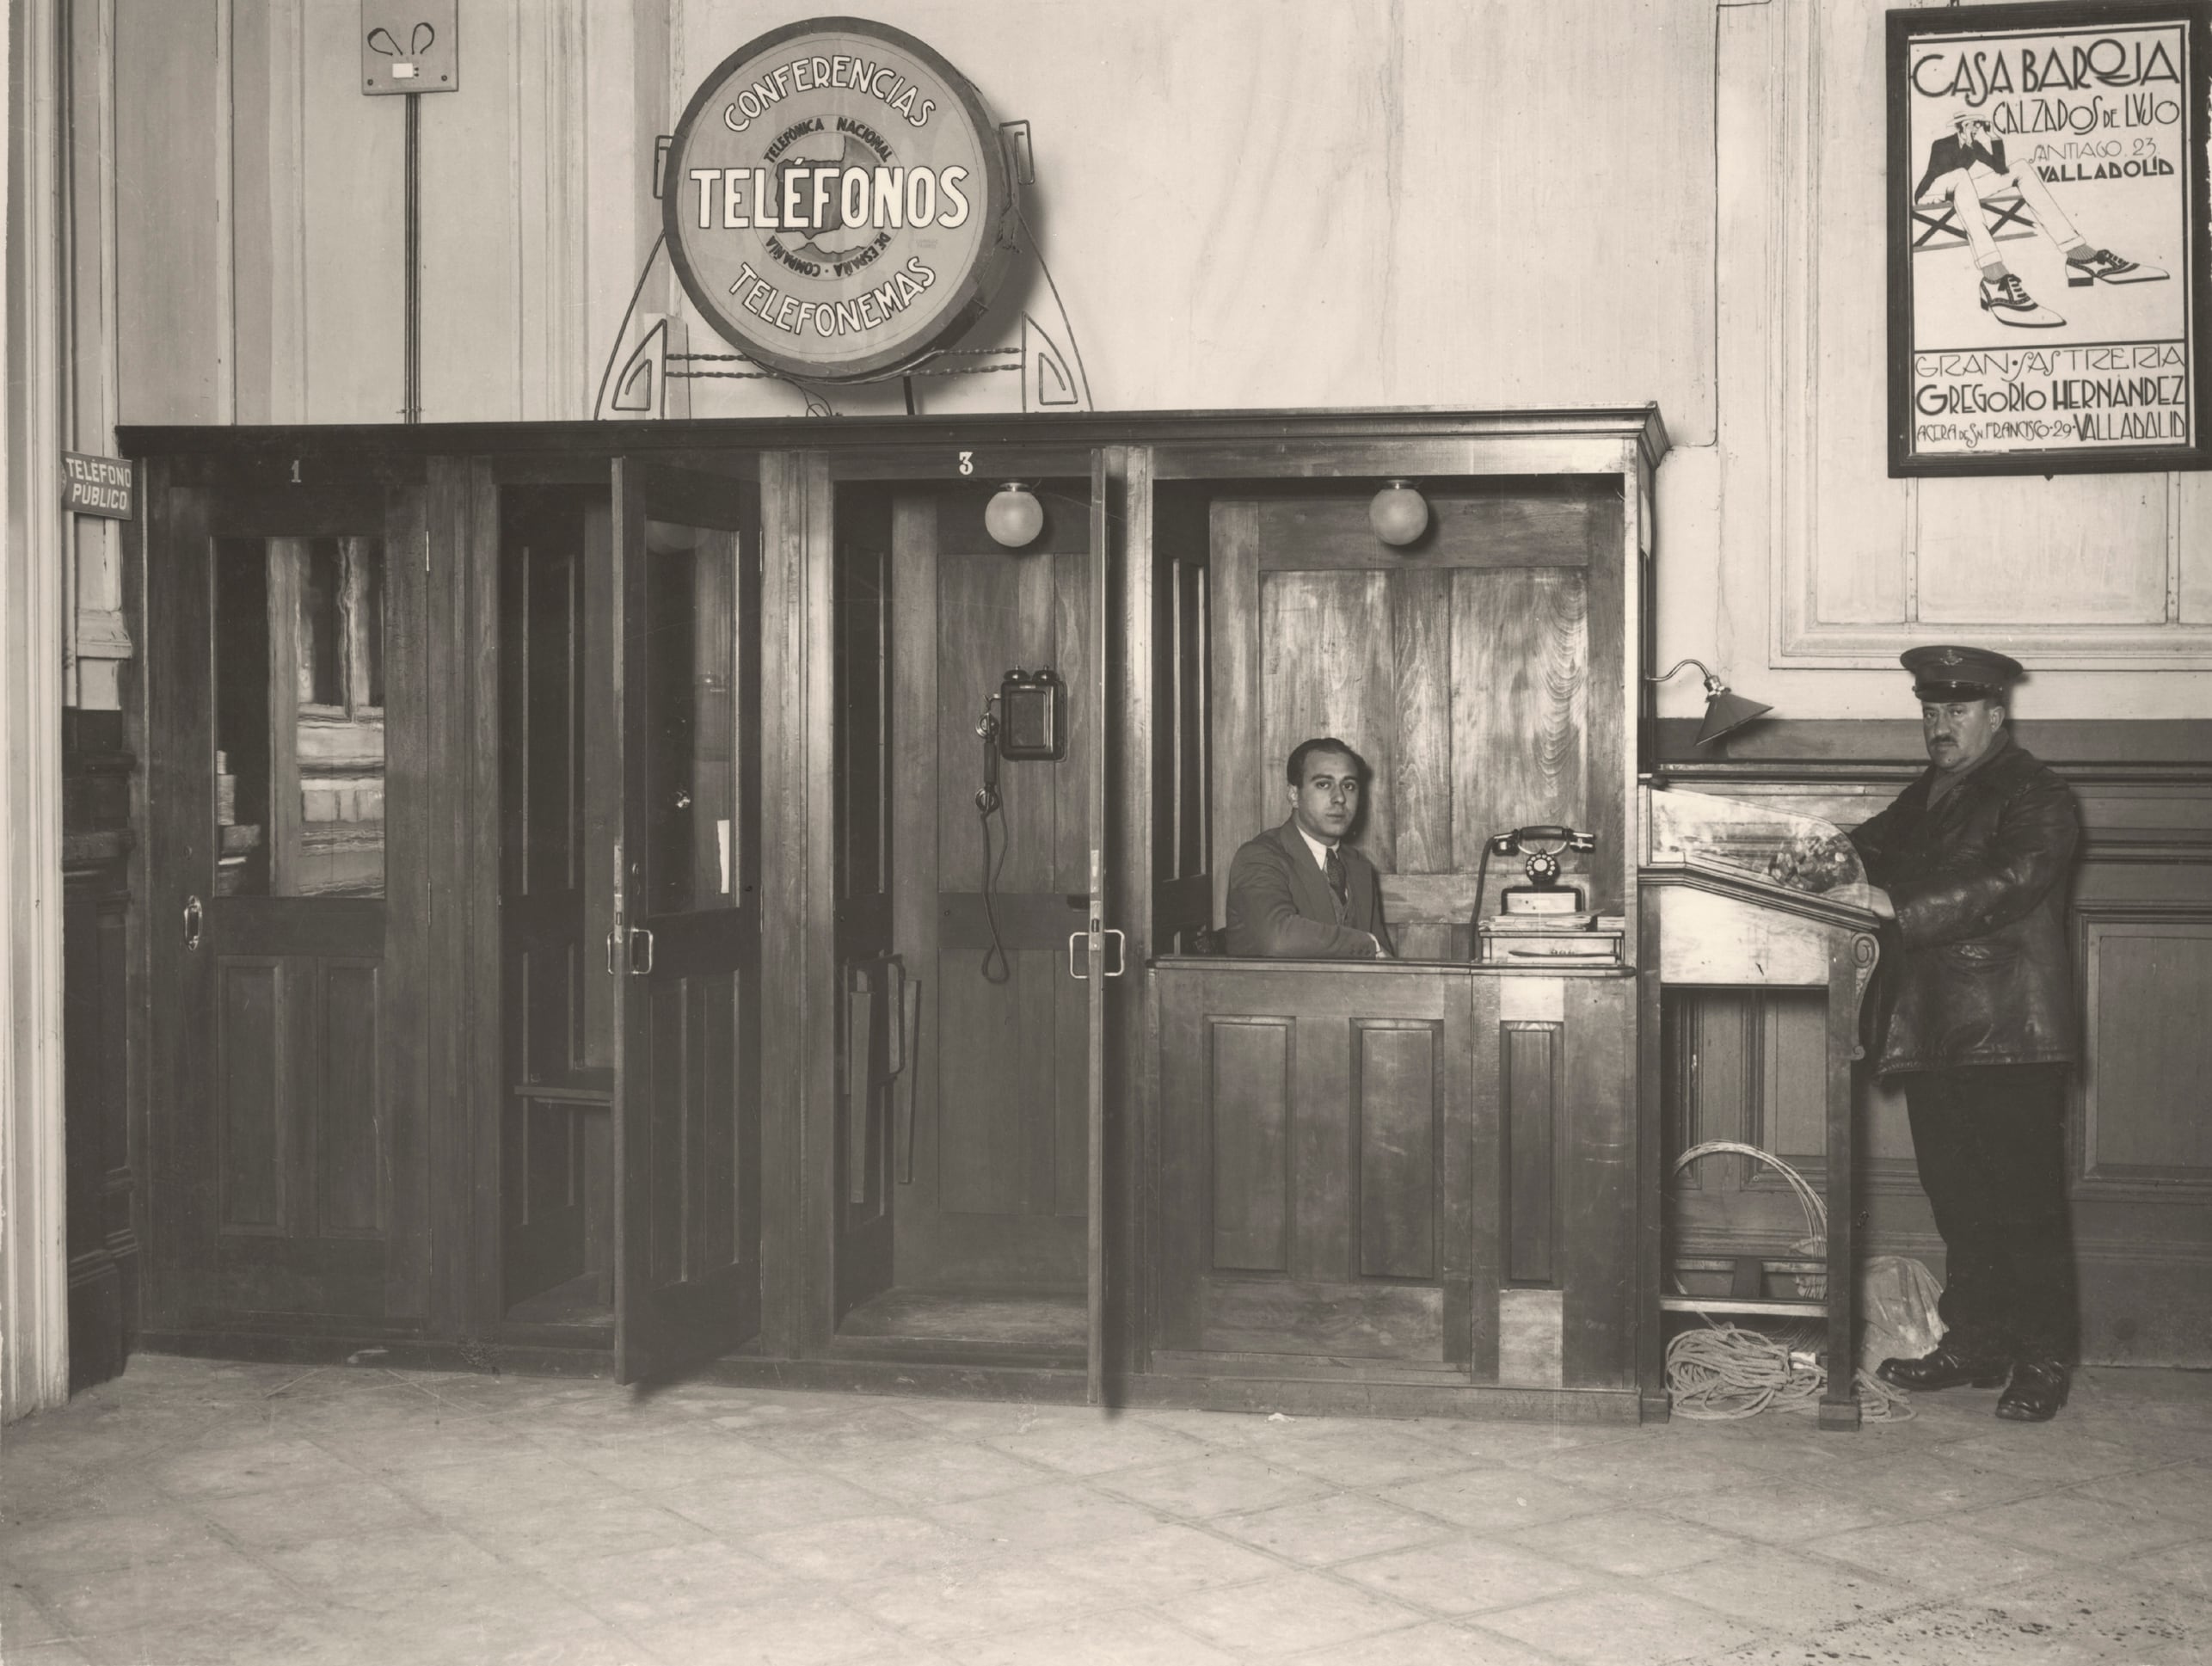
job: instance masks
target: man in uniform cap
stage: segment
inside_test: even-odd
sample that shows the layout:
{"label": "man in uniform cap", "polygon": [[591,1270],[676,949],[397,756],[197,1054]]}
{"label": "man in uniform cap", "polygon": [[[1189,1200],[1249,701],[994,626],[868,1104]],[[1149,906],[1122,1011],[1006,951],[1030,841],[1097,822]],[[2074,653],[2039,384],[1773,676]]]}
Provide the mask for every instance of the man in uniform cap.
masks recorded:
{"label": "man in uniform cap", "polygon": [[2079,841],[2079,816],[2068,786],[2010,738],[2006,691],[2024,673],[2016,661],[1987,649],[1932,645],[1907,651],[1932,766],[1851,837],[1877,887],[1876,910],[1896,922],[1883,962],[1879,1070],[1904,1085],[1920,1177],[1946,1248],[1943,1339],[1926,1356],[1883,1361],[1878,1375],[1908,1390],[2004,1385],[1996,1414],[2019,1422],[2047,1420],[2065,1403],[2079,1339],[2065,1157],[2066,1073],[2075,1054],[2075,1021],[2065,919],[2067,882]]}

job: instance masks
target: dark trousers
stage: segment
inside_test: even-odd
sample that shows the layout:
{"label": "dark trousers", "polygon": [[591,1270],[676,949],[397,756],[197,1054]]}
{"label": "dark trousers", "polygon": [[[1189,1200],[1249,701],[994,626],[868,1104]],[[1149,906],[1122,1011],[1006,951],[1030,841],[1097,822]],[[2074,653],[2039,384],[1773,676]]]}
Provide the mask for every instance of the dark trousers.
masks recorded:
{"label": "dark trousers", "polygon": [[1976,1066],[1914,1073],[1903,1079],[1919,1174],[1946,1250],[1947,1276],[1939,1309],[1949,1336],[1969,1347],[2026,1358],[2074,1363],[2079,1353],[2078,1304],[2065,1156],[2066,1066]]}

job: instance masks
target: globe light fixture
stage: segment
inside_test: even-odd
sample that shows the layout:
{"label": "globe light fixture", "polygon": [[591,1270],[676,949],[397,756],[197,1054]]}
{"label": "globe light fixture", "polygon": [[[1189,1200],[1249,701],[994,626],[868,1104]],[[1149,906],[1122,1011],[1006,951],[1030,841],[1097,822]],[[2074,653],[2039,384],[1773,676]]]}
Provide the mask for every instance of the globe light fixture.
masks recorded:
{"label": "globe light fixture", "polygon": [[1429,525],[1429,508],[1422,495],[1405,480],[1393,480],[1375,494],[1369,506],[1370,525],[1380,541],[1393,547],[1407,546],[1420,538]]}
{"label": "globe light fixture", "polygon": [[1012,550],[1024,548],[1036,538],[1043,525],[1043,509],[1037,497],[1019,482],[1008,483],[991,498],[985,510],[985,527],[996,543]]}
{"label": "globe light fixture", "polygon": [[1648,679],[1655,684],[1663,683],[1687,667],[1695,667],[1703,676],[1707,697],[1706,714],[1694,744],[1703,747],[1768,713],[1773,707],[1734,694],[1717,675],[1696,659],[1683,659],[1665,673]]}

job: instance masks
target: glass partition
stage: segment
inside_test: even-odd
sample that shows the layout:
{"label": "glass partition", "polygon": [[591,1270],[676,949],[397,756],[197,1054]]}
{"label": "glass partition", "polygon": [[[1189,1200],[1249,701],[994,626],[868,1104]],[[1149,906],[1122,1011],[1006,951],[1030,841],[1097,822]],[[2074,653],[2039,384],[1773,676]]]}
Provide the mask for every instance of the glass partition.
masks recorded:
{"label": "glass partition", "polygon": [[741,901],[734,880],[742,863],[735,799],[737,760],[733,744],[735,704],[738,534],[649,518],[646,524],[647,833],[649,845],[645,914],[658,914],[734,907]]}
{"label": "glass partition", "polygon": [[1841,829],[1819,818],[1736,799],[1665,789],[1650,793],[1648,865],[1696,867],[1764,886],[1818,896],[1860,908],[1871,907],[1871,891],[1857,851]]}
{"label": "glass partition", "polygon": [[227,538],[218,543],[216,579],[216,894],[379,896],[384,888],[384,540],[378,537]]}

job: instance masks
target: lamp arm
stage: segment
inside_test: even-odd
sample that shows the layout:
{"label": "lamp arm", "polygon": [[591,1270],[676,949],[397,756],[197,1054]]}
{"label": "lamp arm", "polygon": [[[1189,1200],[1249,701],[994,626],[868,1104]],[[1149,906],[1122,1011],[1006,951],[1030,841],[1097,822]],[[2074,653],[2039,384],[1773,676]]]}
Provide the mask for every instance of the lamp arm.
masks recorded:
{"label": "lamp arm", "polygon": [[1695,666],[1703,677],[1709,692],[1720,692],[1725,688],[1720,679],[1701,661],[1693,658],[1686,658],[1680,661],[1666,673],[1646,679],[1655,684],[1662,684],[1670,679],[1685,667]]}

